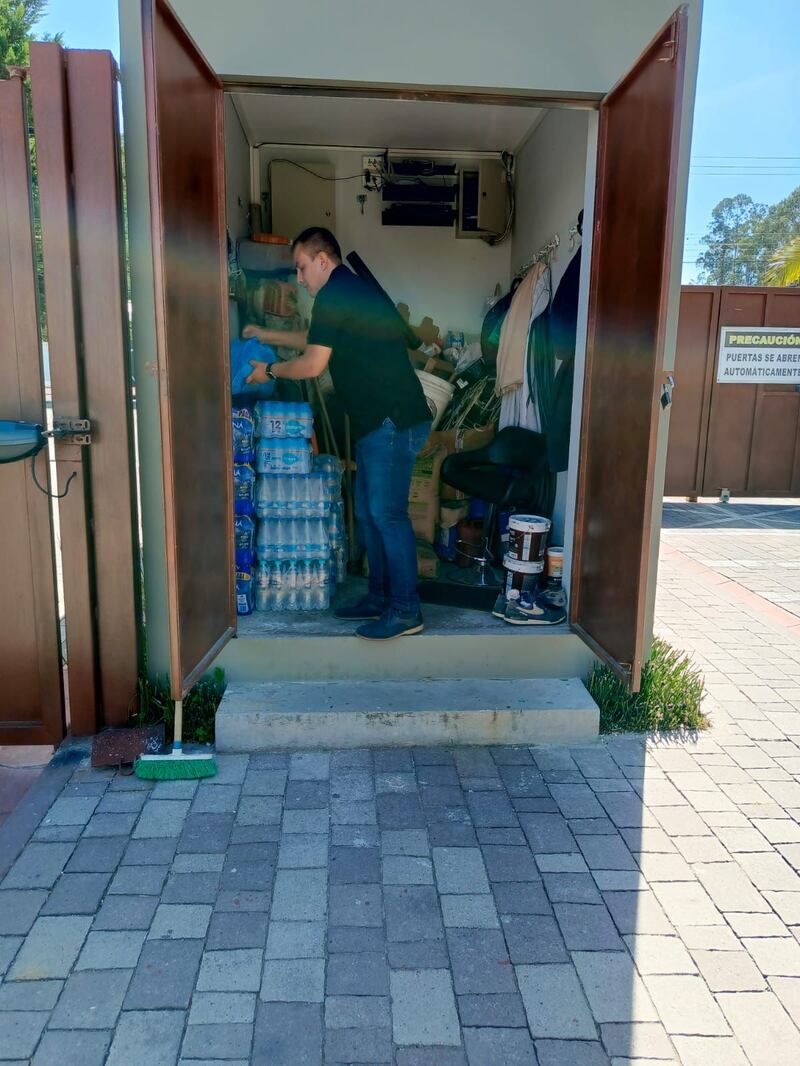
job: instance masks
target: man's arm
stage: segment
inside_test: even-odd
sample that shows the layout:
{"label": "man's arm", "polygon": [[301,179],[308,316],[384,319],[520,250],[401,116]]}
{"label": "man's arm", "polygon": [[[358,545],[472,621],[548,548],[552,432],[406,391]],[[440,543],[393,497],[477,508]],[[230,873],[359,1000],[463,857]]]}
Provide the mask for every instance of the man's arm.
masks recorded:
{"label": "man's arm", "polygon": [[265,329],[252,324],[245,327],[242,333],[243,339],[249,339],[254,337],[264,344],[276,347],[284,347],[301,351],[306,348],[307,338],[307,331],[302,330],[286,331]]}
{"label": "man's arm", "polygon": [[[273,377],[277,379],[296,380],[304,380],[318,377],[327,368],[333,348],[312,344],[307,346],[303,355],[296,359],[271,365],[270,369]],[[246,381],[247,384],[265,384],[269,379],[267,372],[268,364],[251,359],[251,365],[254,369]]]}

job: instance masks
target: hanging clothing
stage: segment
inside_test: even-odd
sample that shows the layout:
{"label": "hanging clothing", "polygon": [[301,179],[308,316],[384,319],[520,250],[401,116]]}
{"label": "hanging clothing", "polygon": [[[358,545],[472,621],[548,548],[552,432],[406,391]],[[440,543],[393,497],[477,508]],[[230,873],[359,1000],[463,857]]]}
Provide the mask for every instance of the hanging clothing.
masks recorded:
{"label": "hanging clothing", "polygon": [[579,287],[581,268],[581,248],[575,255],[568,265],[555,293],[549,312],[549,336],[556,369],[552,386],[551,405],[547,433],[548,458],[551,471],[562,471],[568,468],[570,433],[572,409]]}
{"label": "hanging clothing", "polygon": [[549,272],[544,261],[534,265],[518,287],[502,325],[497,360],[496,395],[501,396],[520,387],[525,379],[526,356],[528,351],[528,339],[532,322],[546,309],[549,301]]}
{"label": "hanging clothing", "polygon": [[509,426],[518,426],[536,432],[541,432],[541,426],[537,406],[533,401],[528,388],[523,385],[502,395],[498,427],[499,431]]}
{"label": "hanging clothing", "polygon": [[524,382],[502,397],[499,425],[501,429],[508,425],[518,426],[542,433],[546,431],[545,412],[542,405],[542,397],[548,395],[548,390],[539,388],[532,371],[537,351],[541,349],[547,334],[547,300],[550,290],[550,270],[545,264],[536,284],[537,289],[532,306],[532,316],[526,341],[523,369]]}
{"label": "hanging clothing", "polygon": [[496,367],[500,337],[502,325],[516,291],[516,287],[512,286],[509,292],[496,301],[488,311],[484,317],[482,325],[480,343],[482,356],[487,366]]}

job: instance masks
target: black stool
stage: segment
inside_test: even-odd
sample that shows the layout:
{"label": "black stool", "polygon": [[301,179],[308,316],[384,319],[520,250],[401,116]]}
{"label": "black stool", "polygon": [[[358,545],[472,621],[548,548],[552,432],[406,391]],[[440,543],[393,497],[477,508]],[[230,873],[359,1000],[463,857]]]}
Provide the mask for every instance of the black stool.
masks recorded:
{"label": "black stool", "polygon": [[480,555],[472,557],[478,568],[450,574],[450,581],[477,587],[497,589],[501,584],[491,566],[494,557],[491,548],[496,512],[500,510],[523,508],[549,518],[552,507],[544,484],[548,469],[546,442],[542,434],[519,427],[510,426],[501,430],[489,444],[479,449],[451,454],[443,463],[441,475],[443,481],[468,495],[484,500],[489,504],[484,518]]}

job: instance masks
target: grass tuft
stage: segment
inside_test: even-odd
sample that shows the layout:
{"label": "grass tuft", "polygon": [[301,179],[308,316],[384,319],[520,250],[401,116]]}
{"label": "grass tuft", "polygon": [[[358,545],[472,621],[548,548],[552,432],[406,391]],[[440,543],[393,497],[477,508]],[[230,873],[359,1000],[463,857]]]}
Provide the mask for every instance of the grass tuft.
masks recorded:
{"label": "grass tuft", "polygon": [[600,733],[701,730],[708,728],[710,722],[700,707],[705,686],[702,676],[688,655],[674,648],[657,636],[653,642],[651,656],[642,672],[641,687],[639,693],[631,694],[606,664],[594,666],[586,686],[600,708]]}
{"label": "grass tuft", "polygon": [[[213,672],[196,683],[183,703],[183,743],[213,743],[216,712],[226,687],[224,671],[217,667]],[[174,738],[174,702],[171,697],[169,682],[157,675],[155,678],[140,677],[138,684],[139,708],[134,724],[140,726],[165,723],[166,742],[171,743]]]}

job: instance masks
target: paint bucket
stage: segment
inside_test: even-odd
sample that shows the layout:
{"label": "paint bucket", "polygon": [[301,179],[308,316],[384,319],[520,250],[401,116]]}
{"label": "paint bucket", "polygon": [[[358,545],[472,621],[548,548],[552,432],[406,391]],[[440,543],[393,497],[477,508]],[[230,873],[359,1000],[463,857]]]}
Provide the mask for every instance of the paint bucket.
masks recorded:
{"label": "paint bucket", "polygon": [[548,547],[546,551],[546,574],[548,581],[556,581],[561,582],[563,575],[563,547]]}
{"label": "paint bucket", "polygon": [[504,566],[506,571],[505,594],[507,598],[514,589],[517,595],[523,591],[533,592],[538,588],[541,575],[544,569],[544,561],[540,560],[528,562],[522,562],[505,555],[504,560]]}
{"label": "paint bucket", "polygon": [[546,538],[551,527],[551,523],[549,519],[533,515],[515,515],[510,516],[509,526],[508,557],[516,561],[531,562],[543,559],[545,551]]}
{"label": "paint bucket", "polygon": [[452,398],[455,390],[452,384],[433,374],[418,370],[416,372],[423,390],[432,418],[432,429],[435,429]]}

